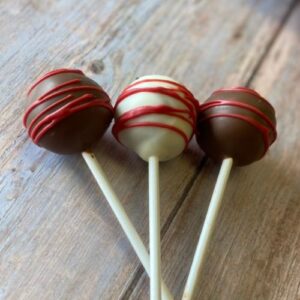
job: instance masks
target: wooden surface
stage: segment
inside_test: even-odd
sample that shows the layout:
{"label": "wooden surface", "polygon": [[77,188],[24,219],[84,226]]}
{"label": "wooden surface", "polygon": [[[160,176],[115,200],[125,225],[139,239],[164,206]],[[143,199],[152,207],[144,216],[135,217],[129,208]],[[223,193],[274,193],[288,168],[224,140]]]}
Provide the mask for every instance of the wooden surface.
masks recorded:
{"label": "wooden surface", "polygon": [[[300,38],[300,3],[294,0],[245,0],[175,1],[171,0],[125,1],[70,1],[1,0],[0,5],[0,110],[0,299],[104,299],[149,299],[149,280],[96,184],[80,156],[59,156],[40,149],[30,142],[21,123],[21,117],[27,105],[25,91],[36,77],[49,70],[61,67],[73,67],[80,68],[104,87],[115,100],[122,88],[137,76],[158,73],[174,77],[188,86],[201,102],[215,89],[223,86],[248,85],[255,88],[269,99],[277,111],[279,138],[264,159],[248,167],[234,169],[231,175],[196,299],[227,300],[268,299],[287,300],[300,299]],[[203,221],[220,166],[205,158],[193,140],[187,151],[177,159],[161,164],[160,176],[161,182],[162,263],[164,279],[177,299],[180,299]],[[147,165],[134,154],[119,145],[108,132],[96,148],[95,152],[144,241],[148,240]]]}

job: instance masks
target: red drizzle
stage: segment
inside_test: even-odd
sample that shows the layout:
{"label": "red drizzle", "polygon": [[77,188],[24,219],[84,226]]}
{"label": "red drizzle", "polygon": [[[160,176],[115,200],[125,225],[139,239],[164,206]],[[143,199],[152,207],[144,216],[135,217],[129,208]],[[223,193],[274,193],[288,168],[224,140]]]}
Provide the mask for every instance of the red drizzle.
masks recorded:
{"label": "red drizzle", "polygon": [[[271,144],[275,141],[277,134],[275,124],[271,121],[269,117],[256,107],[252,105],[234,100],[214,100],[204,104],[200,107],[200,111],[203,112],[212,108],[220,106],[225,106],[238,107],[256,114],[259,118],[263,120],[266,125],[263,124],[252,117],[246,116],[241,113],[237,114],[229,113],[215,113],[209,114],[205,117],[200,120],[200,122],[204,122],[207,120],[214,118],[225,117],[238,119],[246,122],[257,129],[262,135],[264,141],[265,151],[266,152]],[[240,91],[247,92],[251,91],[252,94],[261,98],[259,94],[252,90],[245,88],[240,87],[232,89],[235,91],[239,90]],[[231,92],[231,89],[221,89],[220,91],[226,91]],[[216,92],[212,93],[215,94]]]}
{"label": "red drizzle", "polygon": [[[165,95],[170,97],[176,101],[178,101],[186,107],[185,109],[179,109],[164,105],[160,105],[150,106],[142,105],[126,112],[117,118],[113,127],[112,131],[117,140],[120,142],[118,136],[121,131],[129,128],[142,127],[157,127],[167,129],[177,133],[184,139],[186,146],[191,138],[192,137],[187,136],[184,131],[177,127],[159,122],[131,122],[140,117],[152,114],[166,115],[179,118],[190,125],[194,131],[195,127],[196,121],[196,113],[198,105],[198,101],[194,97],[191,92],[186,89],[183,85],[172,81],[160,79],[146,79],[144,80],[138,81],[130,85],[121,93],[116,102],[114,109],[115,112],[118,106],[118,105],[124,101],[129,96],[140,93],[149,93]],[[154,83],[158,82],[167,83],[173,85],[175,88],[169,88],[157,86],[155,87],[138,87],[138,85],[150,82]]]}
{"label": "red drizzle", "polygon": [[275,111],[273,106],[264,98],[257,92],[254,90],[246,87],[238,86],[240,87],[226,88],[222,88],[217,90],[213,92],[213,95],[222,92],[242,92],[250,94],[257,97],[270,107],[273,111]]}
{"label": "red drizzle", "polygon": [[[49,92],[46,93],[40,97],[35,101],[32,104],[25,112],[24,116],[23,121],[24,126],[26,127],[28,117],[33,110],[42,103],[52,100],[55,97],[60,96],[67,93],[70,94],[72,94],[72,92],[76,92],[85,90],[90,91],[92,90],[101,92],[102,94],[103,90],[98,87],[94,86],[80,86],[78,87],[74,87],[66,89],[50,94],[49,93]],[[58,87],[55,87],[55,91],[57,88]]]}
{"label": "red drizzle", "polygon": [[274,141],[276,137],[276,130],[275,126],[268,116],[259,110],[259,109],[252,105],[231,100],[215,100],[210,102],[209,102],[202,105],[201,110],[204,111],[211,108],[221,106],[233,106],[241,108],[255,113],[267,123],[273,132],[274,134]]}
{"label": "red drizzle", "polygon": [[35,87],[42,82],[48,78],[58,74],[69,73],[74,73],[82,75],[84,75],[84,73],[82,71],[74,69],[58,69],[47,73],[36,81],[31,87],[29,90],[27,95],[31,95],[30,94]]}
{"label": "red drizzle", "polygon": [[128,97],[135,94],[144,92],[160,94],[168,96],[173,98],[173,99],[178,101],[185,105],[191,112],[192,113],[192,117],[195,121],[196,117],[196,115],[195,106],[196,106],[194,98],[192,98],[185,93],[183,97],[178,94],[178,90],[176,89],[171,89],[163,87],[147,87],[143,88],[131,88],[133,89],[123,91],[116,101],[115,108],[114,108],[116,111],[117,106],[124,100]]}
{"label": "red drizzle", "polygon": [[[259,130],[262,135],[264,142],[264,147],[265,149],[264,154],[268,149],[271,144],[269,136],[269,128],[265,126],[264,126],[252,118],[239,114],[221,113],[219,114],[212,114],[200,120],[202,121],[199,122],[203,122],[210,119],[215,118],[224,117],[240,119],[240,120],[244,121],[253,126],[258,130]],[[274,138],[273,142],[275,140]]]}
{"label": "red drizzle", "polygon": [[128,86],[127,86],[126,90],[129,89],[130,89],[140,84],[141,83],[148,83],[157,82],[170,84],[179,88],[181,92],[187,93],[191,98],[194,98],[193,94],[183,85],[182,85],[179,83],[164,79],[154,79],[156,80],[150,79],[144,79],[144,80],[133,83]]}
{"label": "red drizzle", "polygon": [[[96,91],[105,96],[104,98],[108,97],[100,86],[90,85],[80,85],[82,81],[79,77],[75,79],[70,80],[56,86],[42,95],[28,107],[24,115],[23,122],[24,126],[28,128],[28,133],[34,143],[38,143],[41,138],[52,128],[58,123],[69,116],[75,113],[91,107],[101,107],[110,110],[113,114],[113,109],[110,103],[102,98],[97,97],[91,93],[87,93],[90,91]],[[46,74],[37,81],[29,90],[28,95],[42,82],[52,76],[64,73],[73,73],[85,76],[80,70],[62,69],[55,70]],[[59,96],[63,96],[61,98],[45,108],[34,117],[29,124],[27,124],[30,113],[36,108],[43,103],[50,101]],[[82,95],[76,98],[72,93],[81,91]],[[71,85],[75,85],[79,83],[79,86],[68,87]],[[52,109],[54,112],[49,113]]]}

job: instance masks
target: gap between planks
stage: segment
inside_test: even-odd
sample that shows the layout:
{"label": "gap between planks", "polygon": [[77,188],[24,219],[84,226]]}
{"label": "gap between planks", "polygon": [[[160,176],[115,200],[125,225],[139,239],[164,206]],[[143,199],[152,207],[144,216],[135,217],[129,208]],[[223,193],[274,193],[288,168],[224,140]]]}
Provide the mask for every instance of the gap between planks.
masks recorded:
{"label": "gap between planks", "polygon": [[278,26],[269,42],[267,44],[265,49],[253,70],[253,71],[249,78],[246,82],[245,84],[248,88],[249,87],[255,78],[256,75],[260,69],[264,61],[268,54],[271,50],[274,44],[282,31],[282,30],[290,18],[294,10],[299,3],[299,0],[294,0],[290,5],[282,19],[280,26]]}

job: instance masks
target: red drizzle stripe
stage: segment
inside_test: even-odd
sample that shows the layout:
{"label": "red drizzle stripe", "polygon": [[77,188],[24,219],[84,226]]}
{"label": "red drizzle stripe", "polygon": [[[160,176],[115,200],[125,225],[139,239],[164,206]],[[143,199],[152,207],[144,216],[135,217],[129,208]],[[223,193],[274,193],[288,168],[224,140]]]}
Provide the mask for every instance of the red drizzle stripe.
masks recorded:
{"label": "red drizzle stripe", "polygon": [[152,87],[150,88],[139,88],[127,90],[127,89],[123,91],[121,95],[118,98],[116,102],[114,110],[116,110],[117,106],[128,97],[135,94],[147,92],[152,93],[165,95],[177,100],[183,104],[188,108],[191,113],[192,118],[195,123],[196,117],[196,109],[194,104],[189,102],[187,98],[183,98],[177,93],[178,91],[173,89],[169,89],[161,87]]}
{"label": "red drizzle stripe", "polygon": [[30,137],[31,135],[31,133],[33,129],[35,124],[38,120],[39,119],[48,112],[57,106],[59,106],[59,105],[72,99],[73,98],[71,94],[70,94],[56,102],[55,102],[51,105],[47,107],[38,114],[36,116],[30,123],[28,127],[28,133]]}
{"label": "red drizzle stripe", "polygon": [[[159,87],[167,90],[169,90],[182,93],[186,96],[187,100],[191,101],[195,106],[197,109],[198,105],[198,102],[194,97],[192,93],[184,86],[176,82],[168,80],[162,79],[144,79],[131,84],[132,85],[127,86],[125,90],[122,92],[120,96],[126,91],[141,84],[146,83],[166,83],[172,85],[173,85],[178,88],[176,89],[169,88],[163,87]],[[147,87],[143,87],[145,88],[138,88],[141,89],[147,89]]]}
{"label": "red drizzle stripe", "polygon": [[60,96],[61,95],[65,93],[80,91],[85,90],[92,90],[97,91],[101,93],[103,93],[103,90],[100,88],[95,86],[89,85],[83,86],[83,85],[81,86],[68,88],[51,94],[47,96],[44,96],[49,93],[47,93],[39,98],[37,101],[40,103],[44,102],[54,97]]}
{"label": "red drizzle stripe", "polygon": [[255,96],[259,98],[265,102],[273,111],[275,111],[273,106],[264,98],[258,93],[254,90],[246,87],[234,87],[232,88],[223,88],[216,90],[213,94],[213,95],[220,92],[244,92]]}
{"label": "red drizzle stripe", "polygon": [[253,112],[263,119],[271,128],[274,136],[274,140],[275,140],[277,135],[275,126],[272,121],[268,118],[268,116],[263,113],[258,109],[254,106],[249,104],[239,102],[232,100],[215,100],[210,102],[206,103],[201,106],[201,111],[204,111],[209,109],[212,108],[220,106],[234,106],[239,107],[243,109],[248,110]]}
{"label": "red drizzle stripe", "polygon": [[256,96],[261,97],[261,95],[259,93],[252,89],[246,87],[240,86],[236,86],[238,87],[226,88],[221,88],[215,91],[214,93],[226,91],[230,92],[231,91],[240,91],[248,93]]}
{"label": "red drizzle stripe", "polygon": [[[57,86],[50,90],[37,100],[39,101],[41,101],[42,98],[47,96],[53,92],[54,92],[60,89],[69,85],[79,83],[81,82],[80,79],[73,79],[75,80],[71,80]],[[25,128],[26,126],[28,116],[28,112],[27,114],[28,109],[27,109],[24,115],[23,120],[23,124]],[[42,102],[39,102],[37,105],[40,103]],[[31,106],[31,108],[33,104],[34,105],[33,103]],[[31,109],[32,110],[34,107]]]}
{"label": "red drizzle stripe", "polygon": [[[59,118],[64,114],[70,112],[72,108],[73,107],[85,101],[93,99],[93,95],[91,94],[86,94],[70,102],[63,106],[59,109],[48,115],[44,118],[33,128],[33,122],[31,122],[28,132],[33,141],[36,142],[36,137],[38,136],[41,129],[50,123],[51,124]],[[43,111],[36,116],[39,118],[44,114],[44,111]]]}
{"label": "red drizzle stripe", "polygon": [[58,69],[47,73],[40,78],[33,84],[29,90],[27,95],[29,95],[35,87],[45,80],[46,79],[52,76],[64,73],[74,73],[82,75],[84,75],[85,74],[81,71],[76,69]]}
{"label": "red drizzle stripe", "polygon": [[212,114],[200,120],[200,122],[205,122],[205,121],[213,118],[226,117],[239,119],[246,122],[251,125],[255,127],[262,135],[264,142],[264,155],[274,140],[270,141],[269,134],[270,129],[269,128],[264,126],[255,120],[252,120],[254,119],[242,115],[236,114],[232,114],[228,113],[226,114],[221,113],[219,114]]}
{"label": "red drizzle stripe", "polygon": [[118,137],[119,132],[125,129],[133,128],[138,127],[157,127],[167,129],[177,133],[178,134],[184,139],[186,145],[188,144],[190,139],[187,137],[185,133],[176,127],[169,125],[161,123],[149,122],[141,122],[139,123],[131,124],[127,124],[123,123],[119,124],[113,128],[113,133],[117,140],[120,142],[119,138]]}
{"label": "red drizzle stripe", "polygon": [[123,123],[128,122],[136,118],[147,115],[152,114],[157,114],[168,115],[174,117],[176,117],[186,122],[193,128],[194,124],[194,123],[190,121],[191,120],[181,115],[180,113],[185,113],[189,114],[189,111],[185,110],[171,108],[167,106],[162,105],[160,106],[144,106],[136,108],[125,113],[120,117],[117,120],[118,123],[125,122]]}
{"label": "red drizzle stripe", "polygon": [[[46,102],[46,101],[50,100],[55,97],[59,96],[66,93],[70,93],[78,91],[87,90],[94,90],[106,94],[103,90],[97,87],[93,86],[78,86],[80,87],[75,87],[64,89],[60,91],[53,93],[49,95],[47,91],[47,93],[43,95],[35,101],[32,104],[25,112],[24,116],[23,121],[24,126],[26,127],[27,121],[29,115],[32,111],[34,109],[42,103]],[[48,96],[44,96],[47,94],[48,94]]]}
{"label": "red drizzle stripe", "polygon": [[172,81],[164,79],[144,79],[131,84],[128,86],[127,86],[126,90],[136,86],[142,83],[155,83],[157,82],[161,83],[165,83],[173,85],[179,88],[180,91],[185,93],[189,95],[192,98],[194,98],[193,94],[184,86],[179,83]]}
{"label": "red drizzle stripe", "polygon": [[[32,131],[30,136],[34,143],[38,143],[39,139],[49,130],[54,127],[57,123],[61,121],[67,117],[75,113],[91,107],[98,107],[105,108],[111,111],[111,106],[107,103],[105,103],[101,100],[95,99],[93,95],[87,94],[78,98],[45,117],[44,119],[40,121]],[[94,101],[87,101],[92,100]]]}
{"label": "red drizzle stripe", "polygon": [[47,92],[44,94],[43,95],[43,96],[39,98],[40,100],[53,93],[56,92],[62,88],[70,85],[79,83],[82,81],[79,79],[74,79],[58,85],[55,87],[51,89]]}

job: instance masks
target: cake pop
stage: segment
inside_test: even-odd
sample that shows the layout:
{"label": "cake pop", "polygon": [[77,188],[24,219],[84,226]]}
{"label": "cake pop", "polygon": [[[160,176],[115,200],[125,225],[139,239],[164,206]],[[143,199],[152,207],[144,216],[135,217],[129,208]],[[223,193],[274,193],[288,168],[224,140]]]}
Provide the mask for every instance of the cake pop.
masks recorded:
{"label": "cake pop", "polygon": [[24,125],[28,130],[28,134],[36,144],[53,152],[64,154],[78,153],[91,147],[95,142],[99,140],[111,122],[113,115],[113,110],[108,95],[96,82],[86,77],[80,70],[60,69],[48,73],[39,79],[30,89],[28,93],[29,100],[32,102],[26,111],[23,120]]}
{"label": "cake pop", "polygon": [[[46,149],[56,153],[65,154],[81,153],[84,159],[107,200],[140,260],[148,273],[150,269],[149,255],[147,250],[129,218],[124,208],[112,188],[96,158],[90,149],[100,138],[104,133],[108,127],[113,117],[113,109],[108,95],[97,83],[85,76],[83,72],[79,70],[65,69],[59,69],[48,73],[43,76],[34,83],[28,92],[28,96],[31,103],[24,115],[23,122],[28,131],[28,134],[35,144]],[[174,299],[163,282],[162,289],[163,299],[168,300]]]}
{"label": "cake pop", "polygon": [[197,140],[200,146],[207,155],[215,160],[220,161],[227,157],[232,158],[235,165],[246,165],[262,158],[270,146],[276,139],[276,122],[274,109],[269,102],[253,90],[242,87],[227,89],[220,89],[214,92],[201,107],[198,119]]}
{"label": "cake pop", "polygon": [[235,87],[237,88],[220,89],[214,92],[200,108],[199,110],[197,126],[197,140],[200,146],[208,156],[217,161],[223,161],[221,167],[220,171],[209,206],[195,253],[185,288],[183,298],[185,300],[192,300],[205,259],[209,242],[210,241],[225,188],[233,164],[239,166],[247,165],[262,158],[276,138],[276,123],[275,110],[268,101],[255,91],[251,89],[243,87]]}
{"label": "cake pop", "polygon": [[198,104],[191,92],[184,86],[173,79],[165,76],[155,75],[141,77],[125,88],[118,98],[115,105],[115,123],[113,127],[113,134],[119,142],[136,152],[141,158],[149,163],[149,213],[150,267],[151,271],[150,280],[150,296],[152,300],[160,300],[160,279],[161,275],[160,266],[160,238],[159,205],[159,178],[158,165],[159,161],[167,161],[179,155],[185,149],[193,134],[196,122],[196,115]]}

